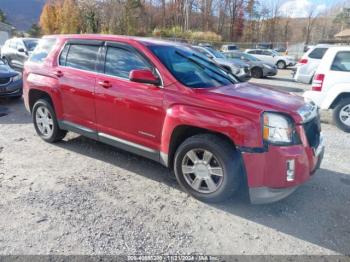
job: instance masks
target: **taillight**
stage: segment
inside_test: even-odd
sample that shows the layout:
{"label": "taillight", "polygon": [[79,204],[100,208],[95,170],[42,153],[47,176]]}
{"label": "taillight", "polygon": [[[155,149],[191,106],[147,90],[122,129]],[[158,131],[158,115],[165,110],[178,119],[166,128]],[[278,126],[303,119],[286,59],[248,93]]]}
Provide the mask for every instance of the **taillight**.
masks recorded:
{"label": "taillight", "polygon": [[307,64],[308,63],[308,59],[302,59],[297,63],[302,64]]}
{"label": "taillight", "polygon": [[322,89],[325,76],[324,74],[316,74],[313,80],[312,85],[312,90],[315,91],[321,91]]}

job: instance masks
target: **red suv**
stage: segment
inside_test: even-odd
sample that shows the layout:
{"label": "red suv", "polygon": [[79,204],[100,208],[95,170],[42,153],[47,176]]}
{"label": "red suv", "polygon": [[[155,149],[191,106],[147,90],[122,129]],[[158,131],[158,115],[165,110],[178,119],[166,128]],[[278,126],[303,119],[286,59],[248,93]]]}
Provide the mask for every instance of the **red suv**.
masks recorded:
{"label": "red suv", "polygon": [[189,193],[202,201],[217,202],[230,197],[245,181],[248,185],[251,201],[256,204],[276,201],[285,197],[310,178],[319,166],[323,156],[324,148],[320,131],[320,121],[317,107],[298,96],[251,84],[239,82],[236,77],[190,47],[174,43],[141,38],[95,35],[62,35],[43,37],[24,68],[24,94],[26,107],[31,112],[36,131],[43,140],[53,143],[63,139],[68,130],[157,161],[174,170],[178,183]]}

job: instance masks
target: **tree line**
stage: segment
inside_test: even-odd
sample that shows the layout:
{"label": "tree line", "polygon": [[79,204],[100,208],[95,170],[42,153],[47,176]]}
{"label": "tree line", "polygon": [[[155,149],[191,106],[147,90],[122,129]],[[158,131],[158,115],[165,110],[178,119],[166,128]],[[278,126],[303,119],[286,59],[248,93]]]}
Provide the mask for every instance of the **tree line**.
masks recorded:
{"label": "tree line", "polygon": [[310,6],[306,17],[302,18],[288,17],[288,14],[280,14],[281,0],[97,0],[49,0],[43,8],[39,23],[42,34],[93,33],[99,33],[146,36],[152,35],[157,36],[182,38],[199,40],[220,41],[245,42],[315,42],[321,39],[329,39],[340,30],[342,21],[334,18],[339,16],[341,4],[330,6],[322,13],[315,13],[315,7]]}

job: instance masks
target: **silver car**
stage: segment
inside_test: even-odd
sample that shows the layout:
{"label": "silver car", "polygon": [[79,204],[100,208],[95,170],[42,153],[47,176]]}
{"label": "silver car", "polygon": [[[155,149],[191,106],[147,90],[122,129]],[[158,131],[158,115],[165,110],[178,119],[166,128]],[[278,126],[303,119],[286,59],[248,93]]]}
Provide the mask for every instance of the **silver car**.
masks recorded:
{"label": "silver car", "polygon": [[241,81],[248,81],[251,77],[251,73],[248,64],[241,61],[236,60],[236,61],[227,58],[220,52],[212,48],[208,47],[196,46],[192,46],[193,49],[203,54],[232,73],[234,75]]}
{"label": "silver car", "polygon": [[244,62],[248,64],[250,68],[252,78],[261,78],[269,76],[274,76],[276,75],[278,71],[276,65],[272,64],[273,63],[264,62],[253,56],[249,54],[243,52],[237,51],[232,51],[228,52],[223,53],[227,58],[236,60]]}

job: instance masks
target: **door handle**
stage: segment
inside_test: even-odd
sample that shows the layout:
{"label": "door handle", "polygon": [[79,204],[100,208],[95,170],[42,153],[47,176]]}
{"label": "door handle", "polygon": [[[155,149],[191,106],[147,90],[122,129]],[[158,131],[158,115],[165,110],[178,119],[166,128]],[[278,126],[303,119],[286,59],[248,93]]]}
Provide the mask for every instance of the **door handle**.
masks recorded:
{"label": "door handle", "polygon": [[64,77],[62,76],[64,75],[62,71],[58,70],[56,70],[55,72],[54,70],[54,75],[60,78],[60,77]]}
{"label": "door handle", "polygon": [[102,86],[104,88],[108,88],[112,87],[112,85],[109,81],[105,80],[106,81],[98,81],[98,85]]}

